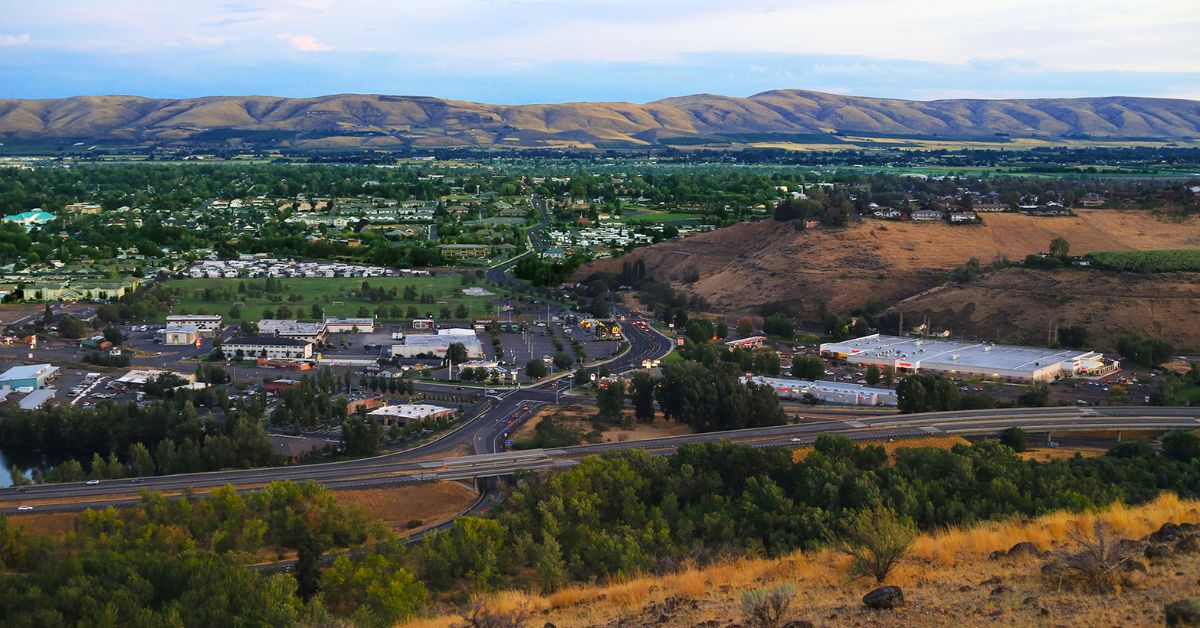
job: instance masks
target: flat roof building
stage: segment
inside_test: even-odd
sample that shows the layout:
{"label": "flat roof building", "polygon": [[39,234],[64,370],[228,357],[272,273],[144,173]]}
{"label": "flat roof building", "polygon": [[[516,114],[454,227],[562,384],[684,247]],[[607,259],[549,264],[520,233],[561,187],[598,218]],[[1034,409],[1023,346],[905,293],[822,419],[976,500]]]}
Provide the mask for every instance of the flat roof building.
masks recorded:
{"label": "flat roof building", "polygon": [[375,323],[373,318],[326,318],[324,323],[325,329],[328,333],[344,333],[348,332],[369,333],[374,333],[375,329]]}
{"label": "flat roof building", "polygon": [[483,347],[473,329],[462,329],[453,328],[437,330],[436,334],[417,335],[413,334],[407,335],[403,338],[401,344],[392,344],[392,356],[408,358],[428,355],[444,359],[450,345],[454,343],[462,343],[466,349],[468,358],[475,359],[484,357]]}
{"label": "flat roof building", "polygon": [[841,342],[825,343],[820,346],[822,356],[858,364],[873,364],[881,367],[890,366],[901,372],[933,372],[962,377],[974,376],[1017,381],[1048,381],[1063,377],[1103,377],[1121,370],[1119,361],[1111,360],[1096,352],[1073,349],[1058,349],[1005,345],[982,342],[900,337],[875,334]]}
{"label": "flat roof building", "polygon": [[259,335],[232,339],[222,345],[221,349],[227,358],[232,357],[279,359],[312,359],[313,344],[303,340],[265,335]]}
{"label": "flat roof building", "polygon": [[380,407],[370,411],[367,416],[389,426],[393,424],[405,424],[411,421],[417,421],[430,419],[447,418],[453,416],[454,410],[440,406],[425,404],[399,404]]}
{"label": "flat roof building", "polygon": [[821,381],[813,381],[756,376],[742,379],[744,381],[772,387],[778,398],[802,400],[807,394],[825,403],[845,405],[888,406],[897,406],[896,391],[889,389],[867,387],[859,384]]}
{"label": "flat roof building", "polygon": [[18,405],[21,410],[35,410],[54,398],[56,394],[56,390],[51,388],[36,390],[30,393],[18,402]]}
{"label": "flat roof building", "polygon": [[172,374],[184,381],[189,383],[194,381],[196,376],[174,371],[154,369],[136,369],[128,372],[124,375],[116,380],[116,383],[132,387],[141,387],[156,380],[163,375],[168,374]]}
{"label": "flat roof building", "polygon": [[179,315],[170,315],[166,317],[166,323],[168,326],[175,325],[183,325],[192,324],[196,326],[200,334],[206,336],[211,336],[220,330],[222,325],[222,315],[194,314],[181,314]]}
{"label": "flat roof building", "polygon": [[61,372],[58,367],[47,364],[39,364],[35,365],[27,365],[15,366],[0,374],[0,387],[7,386],[13,389],[26,388],[41,389],[49,382],[57,378]]}
{"label": "flat roof building", "polygon": [[261,335],[295,339],[315,344],[325,341],[327,328],[325,322],[307,322],[285,319],[263,319],[257,322],[258,330]]}
{"label": "flat roof building", "polygon": [[199,337],[199,330],[197,326],[193,324],[186,324],[182,325],[168,325],[164,330],[164,337],[163,344],[173,346],[178,346],[195,344]]}

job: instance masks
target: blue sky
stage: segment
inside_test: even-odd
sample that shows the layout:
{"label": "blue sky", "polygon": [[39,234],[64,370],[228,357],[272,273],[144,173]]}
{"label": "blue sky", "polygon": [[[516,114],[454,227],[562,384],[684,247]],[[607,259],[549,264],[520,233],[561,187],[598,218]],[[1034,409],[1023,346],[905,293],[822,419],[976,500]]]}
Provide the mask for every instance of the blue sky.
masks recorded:
{"label": "blue sky", "polygon": [[924,0],[916,3],[893,0],[639,0],[242,0],[173,2],[166,0],[0,0],[0,98],[45,98],[89,94],[134,94],[161,98],[248,94],[306,96],[348,92],[426,95],[499,103],[623,100],[639,102],[699,92],[744,96],[771,89],[798,88],[857,95],[920,99],[1130,95],[1200,98],[1200,2],[1193,0]]}

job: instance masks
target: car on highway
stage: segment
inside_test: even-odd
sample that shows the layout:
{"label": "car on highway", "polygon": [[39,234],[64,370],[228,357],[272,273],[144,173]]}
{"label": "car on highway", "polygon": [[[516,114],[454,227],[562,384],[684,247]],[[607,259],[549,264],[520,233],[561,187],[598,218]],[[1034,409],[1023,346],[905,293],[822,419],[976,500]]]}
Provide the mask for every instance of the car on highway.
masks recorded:
{"label": "car on highway", "polygon": [[96,485],[100,484],[100,480],[94,479],[93,480],[89,480],[85,483],[88,485]]}
{"label": "car on highway", "polygon": [[144,483],[144,479],[140,478],[134,478],[130,480],[131,485],[132,484],[142,484]]}
{"label": "car on highway", "polygon": [[27,505],[23,505],[18,507],[17,511],[30,511],[34,509],[34,507],[32,506]]}

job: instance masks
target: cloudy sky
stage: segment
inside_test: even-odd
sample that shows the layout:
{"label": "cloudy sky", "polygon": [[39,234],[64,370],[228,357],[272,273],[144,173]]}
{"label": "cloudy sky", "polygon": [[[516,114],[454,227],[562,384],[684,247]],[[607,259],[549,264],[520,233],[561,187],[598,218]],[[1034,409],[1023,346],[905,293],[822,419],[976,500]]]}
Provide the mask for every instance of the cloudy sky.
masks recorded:
{"label": "cloudy sky", "polygon": [[133,94],[158,97],[249,94],[307,96],[346,92],[427,95],[499,103],[623,100],[640,102],[698,92],[744,96],[771,89],[800,88],[856,95],[913,98],[1139,95],[1200,99],[1200,0],[225,0],[0,0],[0,98],[43,98],[90,94]]}

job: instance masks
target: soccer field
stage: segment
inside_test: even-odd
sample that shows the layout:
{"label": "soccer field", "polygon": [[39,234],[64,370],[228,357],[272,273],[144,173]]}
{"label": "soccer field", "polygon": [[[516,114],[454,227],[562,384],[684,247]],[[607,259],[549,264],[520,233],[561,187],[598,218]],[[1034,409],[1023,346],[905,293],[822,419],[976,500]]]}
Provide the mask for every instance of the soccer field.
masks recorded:
{"label": "soccer field", "polygon": [[[282,290],[268,284],[266,279],[182,279],[166,281],[164,285],[173,291],[177,300],[173,313],[221,314],[229,319],[257,320],[261,318],[314,319],[313,305],[318,305],[326,316],[343,317],[374,316],[386,320],[402,320],[416,317],[447,318],[445,310],[449,310],[450,318],[491,318],[496,310],[488,302],[509,295],[505,289],[487,284],[483,279],[455,274],[420,277],[332,278],[281,278],[274,280]],[[481,288],[494,294],[486,296],[466,296],[463,288]]]}

